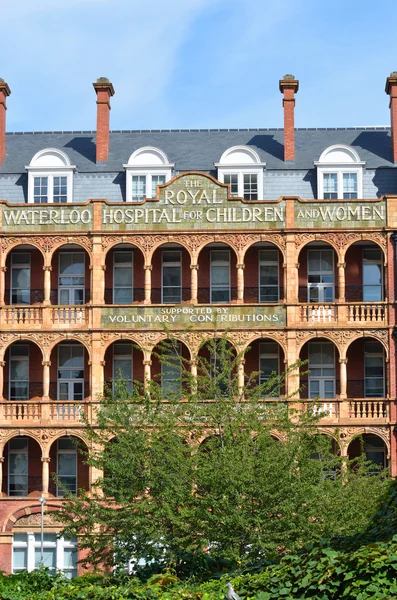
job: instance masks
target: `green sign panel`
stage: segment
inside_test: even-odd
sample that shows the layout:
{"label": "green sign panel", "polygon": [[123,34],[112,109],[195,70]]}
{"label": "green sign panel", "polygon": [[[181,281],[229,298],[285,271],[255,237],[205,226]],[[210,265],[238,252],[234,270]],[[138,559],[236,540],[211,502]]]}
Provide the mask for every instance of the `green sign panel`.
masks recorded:
{"label": "green sign panel", "polygon": [[159,188],[159,199],[150,199],[140,203],[127,203],[123,205],[104,205],[102,209],[103,229],[111,231],[118,230],[146,230],[173,231],[190,229],[207,230],[215,230],[230,227],[234,229],[254,229],[285,228],[285,201],[254,202],[231,198],[227,197],[227,187],[219,184],[211,178],[201,174],[188,174],[176,178],[171,182]]}
{"label": "green sign panel", "polygon": [[281,306],[259,306],[251,307],[242,305],[230,306],[208,305],[204,306],[172,306],[154,307],[150,306],[108,307],[102,309],[101,318],[101,328],[130,329],[160,329],[164,327],[181,330],[191,327],[195,329],[211,329],[218,326],[223,329],[235,328],[276,327],[284,327],[286,323],[285,307]]}
{"label": "green sign panel", "polygon": [[316,202],[295,202],[295,227],[307,229],[336,228],[360,228],[381,227],[386,226],[387,222],[386,200],[382,200],[378,202],[350,201],[338,202],[325,200]]}
{"label": "green sign panel", "polygon": [[64,232],[71,231],[88,231],[92,229],[93,219],[93,204],[83,206],[71,204],[65,205],[47,204],[41,205],[29,204],[24,207],[13,207],[2,204],[2,230],[5,232],[29,231],[33,232],[60,231]]}

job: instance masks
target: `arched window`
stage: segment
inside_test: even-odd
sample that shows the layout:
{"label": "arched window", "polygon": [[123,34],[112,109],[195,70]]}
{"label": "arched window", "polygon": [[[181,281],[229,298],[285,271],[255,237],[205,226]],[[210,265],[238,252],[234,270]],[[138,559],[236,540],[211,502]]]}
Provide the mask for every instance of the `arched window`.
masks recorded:
{"label": "arched window", "polygon": [[220,158],[220,162],[215,164],[218,170],[218,180],[230,185],[230,195],[254,201],[263,199],[263,170],[267,163],[261,162],[255,150],[245,146],[235,146],[225,151]]}
{"label": "arched window", "polygon": [[72,202],[73,171],[76,167],[70,163],[68,156],[63,152],[59,150],[50,148],[38,152],[32,159],[30,163],[26,168],[28,172],[28,202],[39,204]]}
{"label": "arched window", "polygon": [[165,183],[171,179],[174,164],[169,163],[168,159],[164,152],[154,147],[142,147],[134,152],[130,157],[127,164],[123,165],[126,171],[126,198],[127,202],[138,202],[142,201],[146,198],[156,198],[157,186]]}
{"label": "arched window", "polygon": [[337,145],[327,148],[321,155],[319,161],[314,162],[317,169],[318,199],[355,199],[363,197],[363,167],[366,163],[361,161],[356,151],[350,147],[341,145]]}

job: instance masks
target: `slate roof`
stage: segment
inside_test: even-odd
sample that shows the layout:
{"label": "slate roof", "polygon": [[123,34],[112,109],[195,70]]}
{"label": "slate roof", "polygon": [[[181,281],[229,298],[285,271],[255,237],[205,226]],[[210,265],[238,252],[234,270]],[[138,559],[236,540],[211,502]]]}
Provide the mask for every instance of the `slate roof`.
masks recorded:
{"label": "slate roof", "polygon": [[128,162],[130,155],[137,149],[144,146],[154,146],[165,152],[170,162],[175,164],[175,171],[199,170],[211,172],[225,150],[235,145],[246,145],[254,148],[270,170],[304,170],[313,169],[313,161],[318,160],[323,150],[332,145],[341,144],[352,146],[369,169],[393,166],[390,132],[390,127],[364,127],[360,128],[297,129],[295,133],[296,161],[284,163],[283,156],[284,129],[254,129],[119,131],[112,131],[110,135],[110,150],[108,161],[97,165],[95,161],[95,132],[50,132],[6,133],[7,155],[0,168],[0,174],[24,173],[33,156],[40,150],[47,148],[63,149],[79,172],[95,173],[124,171],[122,165]]}

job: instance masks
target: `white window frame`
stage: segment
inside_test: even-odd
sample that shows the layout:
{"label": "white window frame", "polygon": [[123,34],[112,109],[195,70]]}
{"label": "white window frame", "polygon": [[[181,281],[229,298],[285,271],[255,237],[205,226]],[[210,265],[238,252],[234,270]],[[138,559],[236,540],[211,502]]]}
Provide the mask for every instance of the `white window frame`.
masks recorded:
{"label": "white window frame", "polygon": [[[76,250],[67,250],[59,252],[58,258],[58,306],[82,306],[85,302],[86,273],[86,259],[84,251]],[[84,274],[83,276],[76,274],[75,273],[74,277],[83,277],[84,281],[83,286],[73,285],[61,285],[60,282],[61,277],[66,277],[66,275],[62,275],[60,267],[61,257],[68,254],[74,255],[78,254],[83,256]],[[72,304],[74,303],[61,304],[61,291],[69,290],[69,301],[71,293],[74,295],[75,290],[83,290],[83,299],[81,304]]]}
{"label": "white window frame", "polygon": [[[370,247],[363,248],[362,255],[362,274],[363,302],[383,302],[384,300],[384,255],[382,250],[378,247],[372,247],[368,246]],[[366,266],[375,265],[380,266],[381,279],[381,283],[379,285],[375,284],[365,284],[364,279],[364,271]],[[369,301],[364,299],[364,292],[366,287],[373,288],[380,287],[381,295],[380,293],[381,299],[375,301],[371,300]],[[369,259],[365,258],[365,251],[375,250],[379,251],[380,257],[379,259]]]}
{"label": "white window frame", "polygon": [[[309,371],[308,378],[308,395],[309,399],[314,399],[317,397],[323,401],[328,401],[332,398],[325,398],[325,382],[332,380],[333,382],[333,400],[336,395],[336,360],[335,347],[333,343],[328,341],[318,341],[314,340],[309,342],[308,355],[308,367]],[[333,363],[310,363],[310,345],[329,345],[332,347],[333,355]],[[334,375],[311,375],[310,369],[330,369],[331,367],[334,371]],[[311,397],[310,384],[314,381],[319,381],[319,394],[313,398]]]}
{"label": "white window frame", "polygon": [[[131,383],[131,392],[133,388],[133,358],[134,354],[133,349],[133,344],[129,342],[123,341],[119,342],[115,342],[113,346],[112,359],[112,375],[113,383],[112,381],[113,392],[114,394],[115,390],[116,382],[118,378],[118,370],[115,364],[118,359],[127,360],[131,360],[131,376],[129,379],[125,379],[125,383]],[[130,350],[129,353],[115,355],[115,349],[118,345]]]}
{"label": "white window frame", "polygon": [[66,203],[71,203],[73,200],[73,172],[77,167],[71,164],[69,159],[65,153],[57,149],[52,148],[48,148],[37,153],[32,159],[29,165],[25,167],[28,172],[28,203],[34,204],[34,177],[48,177],[48,200],[46,204],[53,204],[54,190],[54,177],[66,177],[67,191],[67,199]]}
{"label": "white window frame", "polygon": [[[131,155],[127,164],[123,164],[126,174],[126,202],[130,202],[137,203],[144,202],[146,198],[152,198],[156,196],[152,192],[152,176],[164,176],[166,184],[172,177],[174,163],[169,163],[168,159],[164,152],[155,147],[142,147],[137,150]],[[146,178],[146,195],[144,200],[132,200],[132,188],[133,176],[142,176]]]}
{"label": "white window frame", "polygon": [[[170,346],[169,350],[164,350],[165,354],[165,361],[161,361],[161,388],[162,400],[167,399],[168,396],[166,387],[163,385],[163,381],[173,383],[174,388],[170,394],[172,396],[182,396],[182,367],[181,362],[177,363],[177,359],[182,356],[182,346],[180,342],[175,342]],[[175,367],[174,371],[177,377],[169,377],[169,375],[172,370],[170,363],[175,360]],[[176,374],[177,369],[179,374]],[[169,369],[167,374],[168,367]]]}
{"label": "white window frame", "polygon": [[[307,255],[307,298],[309,303],[317,304],[318,303],[324,303],[329,302],[324,299],[326,289],[332,288],[332,299],[330,303],[335,302],[335,266],[334,262],[335,258],[335,253],[333,248],[323,248],[308,248]],[[315,271],[310,271],[309,268],[310,261],[309,257],[310,253],[317,252],[325,252],[332,252],[332,271],[325,271],[321,270]],[[322,283],[309,283],[309,277],[310,275],[322,277],[323,276],[329,276],[331,273],[333,277],[333,283],[328,282]],[[310,291],[312,288],[317,289],[319,299],[316,301],[310,299]]]}
{"label": "white window frame", "polygon": [[238,175],[238,194],[232,197],[244,200],[244,175],[257,175],[258,196],[257,200],[246,200],[246,202],[255,202],[264,199],[264,170],[266,166],[266,162],[261,162],[258,154],[252,148],[245,146],[234,146],[225,151],[222,155],[219,162],[213,164],[217,169],[218,175],[218,179],[222,184],[226,175]]}
{"label": "white window frame", "polygon": [[[122,268],[130,267],[132,272],[132,276],[131,281],[132,281],[131,288],[131,304],[134,300],[134,250],[132,249],[125,250],[114,250],[113,255],[113,296],[112,301],[113,299],[113,304],[119,305],[122,303],[115,302],[116,270],[119,267],[124,267]],[[123,262],[116,263],[115,258],[116,254],[126,255],[129,254],[131,255],[131,260]],[[126,288],[126,286],[118,286],[118,288]]]}
{"label": "white window frame", "polygon": [[[267,382],[269,378],[263,375],[263,371],[261,369],[261,360],[273,359],[277,358],[277,376],[280,376],[280,348],[277,342],[269,339],[259,344],[259,363],[258,367],[259,373],[259,384],[261,385]],[[276,349],[276,351],[271,353],[265,351],[265,345],[272,344]],[[278,395],[270,395],[265,397],[271,398],[275,398],[280,397],[280,388]]]}
{"label": "white window frame", "polygon": [[[210,304],[227,304],[231,302],[231,255],[230,248],[211,248],[210,251]],[[212,269],[213,257],[213,253],[218,251],[228,252],[228,264],[218,266],[228,266],[229,271],[228,275],[229,281],[229,290],[228,288],[229,299],[226,301],[212,301],[213,283],[212,281],[213,277]]]}
{"label": "white window frame", "polygon": [[[29,303],[20,305],[26,306],[30,305],[31,301],[30,297],[31,293],[31,252],[11,252],[11,265],[10,288],[10,305],[18,305],[18,303],[13,303],[13,292],[14,290],[18,291],[20,289],[25,289],[23,288],[13,288],[13,271],[21,269],[29,269]],[[28,256],[29,260],[24,263],[14,263],[14,258],[17,256],[21,256],[23,255]]]}
{"label": "white window frame", "polygon": [[[177,304],[182,302],[182,275],[183,277],[182,268],[182,250],[169,248],[162,250],[161,257],[162,258],[161,263],[161,303],[163,304],[165,303],[164,298],[164,287],[169,287],[164,285],[163,273],[164,269],[164,253],[171,252],[178,253],[179,257],[179,261],[175,261],[165,262],[166,266],[171,267],[179,267],[180,271],[180,284],[179,288],[180,292],[180,302],[170,302],[172,303],[167,302],[167,304]],[[176,286],[174,286],[176,290]]]}
{"label": "white window frame", "polygon": [[[71,343],[69,344],[63,344],[58,346],[57,359],[57,398],[60,399],[60,387],[62,383],[68,383],[68,396],[72,395],[70,392],[71,387],[74,396],[74,382],[82,383],[82,400],[74,400],[74,398],[69,398],[65,400],[60,400],[60,402],[69,401],[81,402],[84,400],[85,392],[85,380],[84,357],[84,346],[78,343]],[[82,368],[83,372],[83,378],[68,378],[62,379],[59,375],[59,370],[82,370],[80,369],[65,367],[60,365],[60,348],[80,347],[82,347],[83,359],[83,364]]]}
{"label": "white window frame", "polygon": [[[69,455],[73,455],[75,458],[75,474],[64,474],[60,476],[63,477],[75,477],[75,485],[76,491],[71,493],[77,493],[78,485],[78,464],[77,447],[66,449],[59,448],[59,441],[65,438],[59,438],[56,443],[57,443],[57,454],[56,458],[57,464],[57,468],[56,473],[58,477],[60,477],[59,473],[59,458],[60,454]],[[56,497],[64,497],[62,488],[57,485],[56,488]]]}
{"label": "white window frame", "polygon": [[330,173],[337,173],[337,198],[325,201],[337,201],[335,200],[347,201],[355,199],[343,199],[343,173],[353,173],[357,175],[357,199],[363,199],[363,170],[365,165],[365,161],[361,161],[357,153],[353,148],[343,145],[335,145],[326,149],[321,155],[319,160],[313,162],[317,169],[317,183],[318,199],[324,199],[324,175]]}
{"label": "white window frame", "polygon": [[[16,400],[24,401],[29,400],[29,386],[30,380],[29,375],[29,363],[30,359],[29,350],[29,344],[17,344],[19,345],[12,344],[9,349],[9,393],[8,397],[10,401],[18,401]],[[28,397],[26,399],[22,398],[11,398],[11,391],[13,382],[18,382],[18,380],[14,380],[11,376],[12,372],[12,362],[15,361],[22,361],[20,360],[27,362],[28,379],[27,380]],[[13,357],[12,354],[15,347],[27,349],[25,356],[21,356]]]}
{"label": "white window frame", "polygon": [[[385,398],[385,392],[386,382],[385,378],[386,374],[385,363],[385,354],[383,345],[379,342],[379,352],[367,352],[366,349],[367,345],[365,342],[367,341],[371,343],[377,342],[378,341],[373,339],[369,339],[364,341],[364,398],[370,399],[373,398]],[[366,377],[366,358],[379,358],[382,357],[382,378],[378,377]],[[381,396],[377,396],[367,395],[367,387],[366,382],[371,379],[382,379],[382,392]]]}
{"label": "white window frame", "polygon": [[[10,498],[16,498],[27,497],[29,492],[29,438],[25,436],[19,436],[10,439],[8,447],[8,466],[7,489],[7,496]],[[13,455],[17,455],[19,454],[25,454],[27,458],[27,462],[26,487],[26,495],[20,494],[14,494],[10,495],[10,482],[11,478],[10,457]],[[26,440],[26,451],[21,452],[21,449],[11,449],[12,442],[18,439],[22,439]],[[18,475],[18,473],[12,473],[12,475]]]}
{"label": "white window frame", "polygon": [[[280,301],[280,272],[279,259],[280,257],[278,248],[273,247],[273,248],[268,247],[264,248],[263,247],[258,249],[258,299],[259,303],[264,304],[269,304]],[[266,300],[262,300],[261,293],[261,288],[266,286],[262,286],[261,281],[261,266],[268,266],[277,267],[277,286],[275,285],[267,286],[277,290],[277,300],[268,302]],[[266,259],[262,259],[262,253],[270,251],[277,253],[277,257],[276,261]]]}
{"label": "white window frame", "polygon": [[[26,541],[15,541],[13,536],[12,549],[12,573],[17,573],[25,570],[30,572],[36,569],[35,558],[35,550],[41,550],[40,532],[24,532],[14,531],[14,535],[17,534],[26,536]],[[46,531],[44,533],[55,537],[54,541],[44,540],[43,549],[54,548],[56,557],[56,570],[66,574],[75,572],[75,577],[79,573],[76,559],[76,568],[65,568],[64,563],[64,549],[70,549],[75,550],[77,559],[78,541],[66,539],[62,537],[58,538],[58,532]],[[14,564],[14,549],[22,549],[26,550],[26,569],[16,568]],[[34,538],[36,534],[37,539]]]}

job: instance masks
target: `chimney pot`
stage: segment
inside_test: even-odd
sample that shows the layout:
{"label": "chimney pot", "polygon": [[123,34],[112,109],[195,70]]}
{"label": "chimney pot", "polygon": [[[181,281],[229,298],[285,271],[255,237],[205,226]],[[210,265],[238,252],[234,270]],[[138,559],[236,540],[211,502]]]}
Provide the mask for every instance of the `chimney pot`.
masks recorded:
{"label": "chimney pot", "polygon": [[110,132],[109,128],[110,118],[110,99],[115,93],[112,83],[106,77],[100,77],[93,85],[97,95],[97,123],[96,146],[96,162],[103,162],[107,161],[109,152],[109,146]]}
{"label": "chimney pot", "polygon": [[295,160],[294,126],[294,118],[295,96],[299,88],[299,82],[292,74],[286,74],[279,82],[279,88],[281,93],[283,93],[284,121],[284,161],[291,161]]}
{"label": "chimney pot", "polygon": [[391,120],[391,131],[392,151],[393,159],[394,163],[397,163],[397,71],[393,71],[387,79],[386,81],[385,92],[390,96],[390,100],[389,104]]}
{"label": "chimney pot", "polygon": [[12,93],[8,85],[4,80],[5,79],[0,78],[0,166],[5,158],[6,152],[6,108],[7,110],[6,102],[6,98]]}

